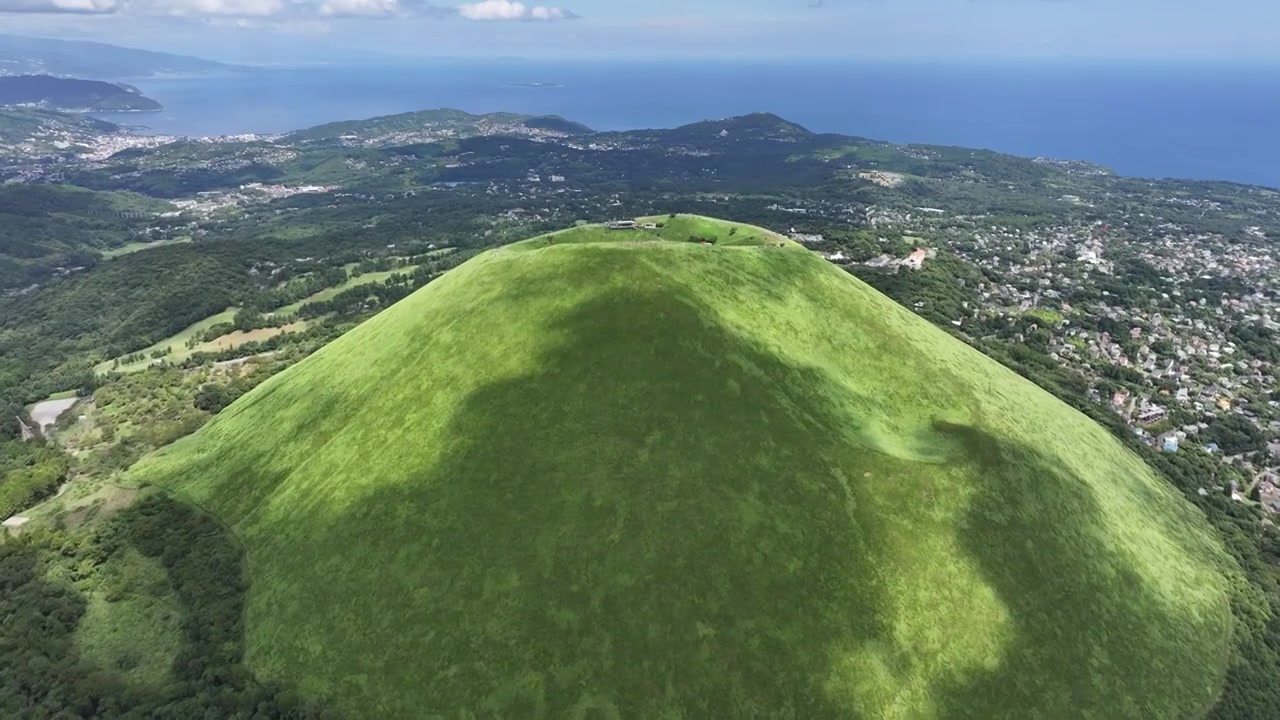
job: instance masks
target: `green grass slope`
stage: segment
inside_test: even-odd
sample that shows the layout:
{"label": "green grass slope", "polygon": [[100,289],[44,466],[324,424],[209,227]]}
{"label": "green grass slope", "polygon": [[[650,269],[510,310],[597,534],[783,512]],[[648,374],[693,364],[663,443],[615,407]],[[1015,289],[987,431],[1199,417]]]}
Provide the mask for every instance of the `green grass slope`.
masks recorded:
{"label": "green grass slope", "polygon": [[[794,244],[758,229],[681,216],[650,232],[580,227],[480,255],[242,398],[198,433],[134,467],[134,481],[160,484],[221,517],[244,543],[252,582],[247,603],[247,659],[256,672],[328,701],[349,717],[658,718],[1186,718],[1204,713],[1220,688],[1231,633],[1225,557],[1200,518],[1104,431],[1045,393]],[[686,237],[709,231],[721,242],[705,246]]]}

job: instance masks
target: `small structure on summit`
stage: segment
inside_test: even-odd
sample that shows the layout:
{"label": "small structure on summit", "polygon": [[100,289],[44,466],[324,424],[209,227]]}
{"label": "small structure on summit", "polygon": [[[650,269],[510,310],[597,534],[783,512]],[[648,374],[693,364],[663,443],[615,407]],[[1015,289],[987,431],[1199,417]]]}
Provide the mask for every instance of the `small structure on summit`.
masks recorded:
{"label": "small structure on summit", "polygon": [[638,223],[634,220],[613,220],[606,223],[606,227],[613,230],[630,229],[635,229]]}

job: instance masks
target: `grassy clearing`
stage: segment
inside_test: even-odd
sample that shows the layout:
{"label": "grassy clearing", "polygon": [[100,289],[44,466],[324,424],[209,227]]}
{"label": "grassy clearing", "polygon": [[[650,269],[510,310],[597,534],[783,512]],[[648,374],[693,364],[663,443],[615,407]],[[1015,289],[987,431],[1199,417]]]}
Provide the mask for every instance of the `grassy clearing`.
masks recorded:
{"label": "grassy clearing", "polygon": [[131,547],[113,558],[101,571],[100,587],[88,595],[86,610],[77,627],[76,644],[84,657],[135,686],[159,687],[169,679],[171,666],[182,645],[182,610],[172,595],[166,571],[157,559],[144,556]]}
{"label": "grassy clearing", "polygon": [[1221,687],[1231,629],[1225,576],[1233,570],[1200,516],[1103,430],[1041,390],[792,243],[774,244],[772,234],[699,218],[666,219],[671,236],[716,232],[717,245],[655,241],[653,233],[585,227],[482,254],[254,390],[198,432],[134,466],[131,481],[158,484],[220,517],[244,543],[252,579],[247,606],[247,658],[257,673],[291,683],[349,716],[941,718],[1186,717],[1202,712]]}
{"label": "grassy clearing", "polygon": [[132,372],[144,369],[152,363],[152,353],[167,350],[166,360],[181,353],[190,353],[185,346],[190,339],[202,335],[215,325],[233,322],[237,308],[233,307],[198,322],[171,336],[139,351],[143,358],[135,362],[116,364],[114,360],[108,360],[96,366],[94,371],[100,374],[114,370],[121,372]]}
{"label": "grassy clearing", "polygon": [[900,149],[892,145],[872,143],[867,143],[836,148],[832,148],[821,150],[810,155],[795,156],[795,159],[811,157],[827,160],[841,160],[867,166],[873,169],[883,164],[902,163],[906,157]]}
{"label": "grassy clearing", "polygon": [[22,542],[0,542],[0,568],[5,590],[0,595],[0,650],[4,650],[0,716],[7,718],[100,717],[129,718],[316,718],[320,716],[274,688],[261,687],[243,664],[244,593],[246,586],[242,553],[227,530],[210,517],[156,492],[125,511],[76,532],[33,532]]}
{"label": "grassy clearing", "polygon": [[124,373],[138,372],[147,368],[157,359],[152,357],[153,352],[167,350],[162,360],[168,363],[181,363],[196,354],[217,352],[236,348],[251,342],[262,341],[286,333],[304,331],[308,325],[307,321],[292,322],[282,326],[256,329],[251,331],[234,331],[204,342],[188,347],[187,341],[203,334],[216,325],[230,322],[234,319],[236,308],[231,309],[205,319],[164,340],[141,351],[142,358],[131,362],[106,361],[96,366],[94,371],[100,374],[114,371]]}
{"label": "grassy clearing", "polygon": [[[336,286],[322,290],[299,301],[275,310],[274,314],[280,316],[295,315],[300,308],[309,303],[329,300],[346,291],[356,287],[384,282],[394,274],[411,274],[419,266],[411,265],[392,270],[366,273],[348,280]],[[354,265],[347,267],[349,271]]]}
{"label": "grassy clearing", "polygon": [[110,259],[146,250],[175,245],[190,243],[192,238],[178,238],[149,242],[136,242],[130,243],[117,247],[105,250],[102,253],[104,258]]}

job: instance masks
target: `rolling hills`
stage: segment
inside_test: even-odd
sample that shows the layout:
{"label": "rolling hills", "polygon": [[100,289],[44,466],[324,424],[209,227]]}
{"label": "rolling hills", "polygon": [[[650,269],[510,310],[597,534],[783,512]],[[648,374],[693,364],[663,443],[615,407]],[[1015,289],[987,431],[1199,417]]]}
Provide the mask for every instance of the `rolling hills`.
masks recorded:
{"label": "rolling hills", "polygon": [[71,267],[90,265],[102,254],[138,238],[138,228],[155,215],[171,208],[167,203],[134,193],[100,192],[67,186],[12,183],[0,186],[0,291],[45,281]]}
{"label": "rolling hills", "polygon": [[131,481],[158,485],[219,517],[244,544],[248,562],[247,659],[254,671],[353,717],[1185,718],[1202,715],[1218,695],[1230,645],[1229,562],[1202,519],[1107,433],[1047,394],[795,244],[758,228],[687,215],[642,220],[661,227],[612,230],[586,225],[488,251],[247,394],[200,431],[134,467]]}

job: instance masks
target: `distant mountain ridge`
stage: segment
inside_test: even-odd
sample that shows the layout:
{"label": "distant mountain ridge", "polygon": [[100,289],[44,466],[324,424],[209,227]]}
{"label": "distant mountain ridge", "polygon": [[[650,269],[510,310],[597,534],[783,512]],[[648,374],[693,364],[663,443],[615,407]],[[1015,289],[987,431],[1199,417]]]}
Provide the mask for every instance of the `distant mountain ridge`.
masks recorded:
{"label": "distant mountain ridge", "polygon": [[48,109],[71,111],[104,112],[132,112],[157,111],[162,109],[160,103],[143,95],[140,90],[132,86],[93,80],[59,78],[45,75],[0,76],[0,105],[34,105]]}
{"label": "distant mountain ridge", "polygon": [[73,41],[0,34],[0,76],[41,74],[102,79],[179,74],[204,74],[248,71],[252,68],[230,65],[188,56],[142,50],[95,42]]}

